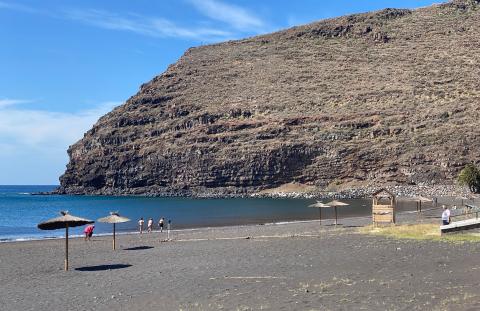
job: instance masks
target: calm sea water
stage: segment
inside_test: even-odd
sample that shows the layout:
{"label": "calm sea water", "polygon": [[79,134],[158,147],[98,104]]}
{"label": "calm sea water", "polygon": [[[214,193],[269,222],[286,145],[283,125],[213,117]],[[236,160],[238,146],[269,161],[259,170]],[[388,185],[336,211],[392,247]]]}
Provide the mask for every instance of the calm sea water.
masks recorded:
{"label": "calm sea water", "polygon": [[[54,190],[55,186],[0,186],[0,241],[11,240],[34,239],[63,236],[64,230],[44,231],[37,229],[37,224],[48,219],[59,216],[59,211],[67,210],[73,215],[94,220],[109,215],[109,211],[119,211],[121,215],[131,218],[131,222],[117,225],[118,231],[135,231],[137,220],[142,217],[146,220],[152,216],[156,225],[159,218],[171,219],[174,229],[217,226],[268,223],[286,221],[318,219],[318,209],[307,207],[316,201],[312,199],[266,199],[262,198],[240,199],[207,199],[173,198],[124,197],[104,196],[84,196],[32,195],[30,193]],[[371,212],[371,200],[365,199],[345,200],[350,206],[338,209],[339,218],[345,217],[368,216]],[[111,225],[100,223],[96,223],[95,233],[109,233],[112,229]],[[333,209],[322,209],[322,218],[333,218]],[[72,228],[72,234],[81,234],[84,228]],[[400,206],[401,210],[409,208]]]}

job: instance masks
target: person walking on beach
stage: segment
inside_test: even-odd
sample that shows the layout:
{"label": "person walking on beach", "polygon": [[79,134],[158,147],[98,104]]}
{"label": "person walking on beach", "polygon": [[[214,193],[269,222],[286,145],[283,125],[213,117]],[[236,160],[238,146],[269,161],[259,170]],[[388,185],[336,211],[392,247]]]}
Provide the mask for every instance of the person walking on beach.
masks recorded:
{"label": "person walking on beach", "polygon": [[143,216],[138,222],[139,228],[139,233],[142,234],[143,234],[143,230],[144,222]]}
{"label": "person walking on beach", "polygon": [[161,217],[158,224],[159,226],[160,232],[163,232],[164,222],[164,217]]}
{"label": "person walking on beach", "polygon": [[451,213],[447,206],[443,205],[442,220],[443,225],[447,225],[450,224],[451,220]]}
{"label": "person walking on beach", "polygon": [[85,241],[90,241],[93,234],[93,233],[95,226],[93,225],[88,225],[84,230],[85,237]]}
{"label": "person walking on beach", "polygon": [[152,232],[153,226],[153,219],[151,218],[150,217],[147,223],[147,232],[150,233]]}

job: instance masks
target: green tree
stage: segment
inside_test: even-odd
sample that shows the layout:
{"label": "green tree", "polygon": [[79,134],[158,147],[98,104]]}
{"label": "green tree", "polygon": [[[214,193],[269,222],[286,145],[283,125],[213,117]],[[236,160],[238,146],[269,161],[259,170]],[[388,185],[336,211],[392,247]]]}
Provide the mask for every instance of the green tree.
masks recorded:
{"label": "green tree", "polygon": [[470,163],[465,166],[460,172],[458,177],[458,181],[460,185],[464,186],[468,186],[471,192],[475,193],[479,193],[480,191],[480,171],[474,164]]}

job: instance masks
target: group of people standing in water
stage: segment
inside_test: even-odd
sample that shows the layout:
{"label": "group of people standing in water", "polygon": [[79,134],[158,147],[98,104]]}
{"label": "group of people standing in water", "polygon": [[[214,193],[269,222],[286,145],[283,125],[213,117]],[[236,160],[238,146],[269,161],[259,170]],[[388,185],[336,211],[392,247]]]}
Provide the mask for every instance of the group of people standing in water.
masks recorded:
{"label": "group of people standing in water", "polygon": [[[149,218],[147,222],[147,232],[150,233],[154,228],[154,223],[153,218]],[[144,230],[144,226],[145,222],[143,217],[138,220],[139,232],[141,234],[143,234]],[[165,223],[165,218],[161,217],[158,222],[158,227],[161,233],[163,231]],[[171,225],[171,220],[168,220],[166,224],[168,234],[170,233]]]}

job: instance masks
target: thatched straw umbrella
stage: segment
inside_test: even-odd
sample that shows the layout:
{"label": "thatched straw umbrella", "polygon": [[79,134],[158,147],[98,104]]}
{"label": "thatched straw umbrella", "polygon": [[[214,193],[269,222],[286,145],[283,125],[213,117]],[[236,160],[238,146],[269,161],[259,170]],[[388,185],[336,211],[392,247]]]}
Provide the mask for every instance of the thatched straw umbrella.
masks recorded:
{"label": "thatched straw umbrella", "polygon": [[42,230],[52,230],[61,229],[65,228],[66,232],[65,237],[65,263],[64,268],[66,272],[69,269],[68,256],[68,229],[71,227],[83,226],[84,225],[94,223],[94,221],[74,216],[68,214],[68,211],[61,211],[62,216],[48,220],[37,225],[38,228]]}
{"label": "thatched straw umbrella", "polygon": [[321,209],[327,207],[331,207],[321,202],[317,201],[318,202],[310,205],[308,206],[310,207],[314,207],[319,209],[319,214],[320,226],[321,224],[322,219],[321,214]]}
{"label": "thatched straw umbrella", "polygon": [[335,226],[337,226],[337,207],[342,206],[347,206],[350,204],[342,202],[337,200],[333,200],[333,201],[326,203],[325,204],[330,207],[334,207],[335,215]]}
{"label": "thatched straw umbrella", "polygon": [[105,223],[109,223],[113,224],[113,250],[117,249],[116,248],[115,235],[115,227],[116,223],[122,223],[130,221],[128,218],[120,216],[118,212],[110,212],[110,216],[99,218],[97,221]]}

